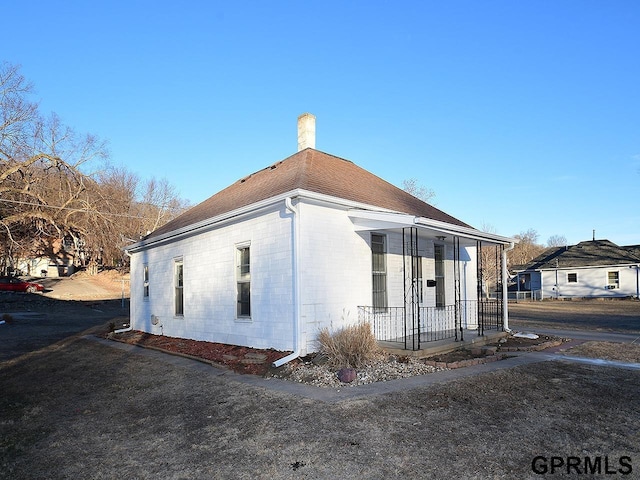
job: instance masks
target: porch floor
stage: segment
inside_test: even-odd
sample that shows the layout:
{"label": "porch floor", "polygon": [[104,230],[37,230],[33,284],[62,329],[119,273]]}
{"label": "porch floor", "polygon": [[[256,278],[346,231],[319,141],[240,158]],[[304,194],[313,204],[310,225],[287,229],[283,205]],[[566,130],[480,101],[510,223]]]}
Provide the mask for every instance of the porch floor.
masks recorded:
{"label": "porch floor", "polygon": [[[401,356],[409,356],[417,358],[425,358],[439,354],[447,353],[458,349],[469,348],[472,346],[480,346],[498,341],[499,339],[507,336],[508,332],[498,331],[485,331],[484,335],[478,336],[478,330],[463,330],[464,341],[459,340],[457,341],[453,338],[449,338],[441,340],[428,342],[424,341],[420,341],[421,350],[406,350],[402,348],[402,344],[396,341],[392,342],[379,340],[378,343],[383,350],[388,353]],[[407,337],[407,344],[413,344],[412,337]]]}

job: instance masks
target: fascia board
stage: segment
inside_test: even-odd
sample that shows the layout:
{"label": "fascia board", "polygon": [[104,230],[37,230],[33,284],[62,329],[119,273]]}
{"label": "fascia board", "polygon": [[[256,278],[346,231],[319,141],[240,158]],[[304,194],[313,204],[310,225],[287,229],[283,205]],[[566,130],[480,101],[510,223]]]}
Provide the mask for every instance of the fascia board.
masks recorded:
{"label": "fascia board", "polygon": [[348,214],[353,220],[363,219],[372,222],[368,225],[362,225],[361,229],[365,230],[375,229],[375,224],[378,223],[378,228],[393,227],[398,228],[410,226],[417,226],[423,228],[427,228],[440,233],[444,233],[448,235],[462,237],[467,239],[484,241],[496,244],[508,244],[517,242],[515,239],[487,233],[470,228],[453,225],[448,223],[401,213],[373,211],[353,211]]}
{"label": "fascia board", "polygon": [[328,204],[335,205],[339,205],[347,209],[355,208],[366,209],[376,209],[380,211],[392,212],[389,210],[385,210],[378,207],[318,193],[303,189],[295,189],[240,208],[164,234],[159,236],[140,241],[124,248],[127,252],[134,253],[155,246],[167,243],[208,230],[215,227],[221,226],[235,220],[255,213],[283,201],[287,198],[309,199]]}
{"label": "fascia board", "polygon": [[293,197],[297,196],[297,190],[293,190],[264,200],[208,219],[146,240],[145,239],[124,248],[131,253],[162,244],[178,240],[185,237],[194,235],[232,222],[240,218],[245,217],[284,201],[287,197]]}
{"label": "fascia board", "polygon": [[471,228],[454,225],[444,222],[423,217],[416,217],[415,222],[416,224],[428,226],[440,230],[444,233],[448,233],[454,235],[462,236],[473,239],[495,243],[504,244],[518,243],[517,239],[484,232]]}

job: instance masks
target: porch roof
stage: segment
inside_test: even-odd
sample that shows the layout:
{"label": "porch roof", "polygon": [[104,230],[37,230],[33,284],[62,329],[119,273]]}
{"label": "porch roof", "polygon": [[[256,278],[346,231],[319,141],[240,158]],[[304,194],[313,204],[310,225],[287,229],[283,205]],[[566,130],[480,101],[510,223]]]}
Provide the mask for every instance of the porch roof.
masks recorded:
{"label": "porch roof", "polygon": [[395,230],[408,227],[416,227],[426,238],[445,240],[441,237],[459,237],[461,245],[473,246],[478,241],[488,244],[501,245],[516,244],[517,240],[507,237],[480,231],[470,227],[465,227],[422,217],[399,213],[355,209],[351,209],[348,214],[354,225],[356,231],[374,231]]}

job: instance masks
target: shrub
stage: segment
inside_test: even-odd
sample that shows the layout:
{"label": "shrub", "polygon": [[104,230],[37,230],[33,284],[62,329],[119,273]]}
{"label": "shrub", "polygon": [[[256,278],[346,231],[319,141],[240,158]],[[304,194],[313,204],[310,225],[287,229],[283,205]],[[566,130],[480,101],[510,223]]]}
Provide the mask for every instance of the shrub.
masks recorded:
{"label": "shrub", "polygon": [[372,360],[379,354],[380,350],[372,331],[370,324],[365,322],[342,328],[332,333],[326,327],[319,332],[318,339],[321,352],[327,356],[332,367],[339,368],[346,367],[357,368],[362,366]]}

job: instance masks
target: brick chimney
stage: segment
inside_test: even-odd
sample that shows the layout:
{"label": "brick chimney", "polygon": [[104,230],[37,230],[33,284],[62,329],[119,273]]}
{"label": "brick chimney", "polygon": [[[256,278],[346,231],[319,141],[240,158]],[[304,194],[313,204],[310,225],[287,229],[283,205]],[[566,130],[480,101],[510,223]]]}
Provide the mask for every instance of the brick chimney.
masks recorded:
{"label": "brick chimney", "polygon": [[315,121],[316,117],[309,113],[304,113],[298,117],[298,152],[306,148],[315,148],[315,130],[316,132]]}

